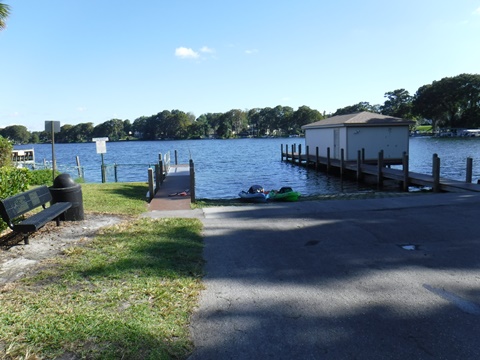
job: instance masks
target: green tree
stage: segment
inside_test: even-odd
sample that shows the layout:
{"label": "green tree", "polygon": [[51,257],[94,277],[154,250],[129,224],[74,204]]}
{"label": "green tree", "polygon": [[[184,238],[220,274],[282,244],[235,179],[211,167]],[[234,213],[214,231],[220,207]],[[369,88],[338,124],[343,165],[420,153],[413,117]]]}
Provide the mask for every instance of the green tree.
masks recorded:
{"label": "green tree", "polygon": [[378,105],[372,105],[368,102],[359,102],[357,104],[338,109],[337,110],[332,116],[343,115],[366,111],[377,113],[380,113],[380,106]]}
{"label": "green tree", "polygon": [[199,138],[208,137],[210,133],[210,127],[207,116],[204,114],[200,116],[191,124],[189,132],[189,136],[192,138]]}
{"label": "green tree", "polygon": [[209,129],[209,135],[211,135],[220,136],[217,132],[220,125],[222,116],[224,114],[220,113],[207,113],[200,116],[204,116],[207,122]]}
{"label": "green tree", "polygon": [[301,131],[301,126],[314,122],[322,120],[324,117],[318,110],[312,109],[307,106],[301,106],[293,113],[292,117],[291,126],[289,129],[289,134],[299,134]]}
{"label": "green tree", "polygon": [[11,142],[7,139],[1,136],[0,137],[0,167],[8,166],[11,165],[11,161],[12,155],[13,146]]}
{"label": "green tree", "polygon": [[39,132],[32,132],[31,135],[29,142],[31,144],[35,144],[40,143],[40,141]]}
{"label": "green tree", "polygon": [[[72,141],[69,141],[71,130],[73,127],[73,126],[69,124],[66,124],[61,126],[60,132],[54,134],[54,138],[55,142],[60,143],[68,143]],[[51,134],[49,133],[50,134],[49,137],[51,140]]]}
{"label": "green tree", "polygon": [[147,119],[149,119],[145,116],[143,116],[134,120],[134,121],[131,127],[131,130],[134,136],[141,139],[146,139],[145,136],[146,127]]}
{"label": "green tree", "polygon": [[398,89],[393,91],[385,93],[384,97],[387,99],[381,107],[381,114],[385,115],[408,119],[412,118],[413,98],[406,89]]}
{"label": "green tree", "polygon": [[94,127],[92,134],[93,137],[108,137],[110,141],[117,141],[125,137],[124,125],[122,120],[118,119],[112,119],[105,122]]}
{"label": "green tree", "polygon": [[10,13],[10,8],[7,4],[1,3],[0,4],[0,31],[4,29],[6,26],[6,20],[8,17]]}
{"label": "green tree", "polygon": [[22,125],[12,125],[4,128],[5,129],[0,130],[0,135],[8,139],[14,143],[17,144],[25,144],[29,142],[31,134],[30,133],[26,127]]}
{"label": "green tree", "polygon": [[447,77],[423,86],[418,89],[414,97],[413,104],[413,112],[417,115],[431,120],[435,131],[441,126],[448,127],[472,127],[479,123],[478,116],[480,112],[480,75],[476,74],[463,74],[453,77]]}

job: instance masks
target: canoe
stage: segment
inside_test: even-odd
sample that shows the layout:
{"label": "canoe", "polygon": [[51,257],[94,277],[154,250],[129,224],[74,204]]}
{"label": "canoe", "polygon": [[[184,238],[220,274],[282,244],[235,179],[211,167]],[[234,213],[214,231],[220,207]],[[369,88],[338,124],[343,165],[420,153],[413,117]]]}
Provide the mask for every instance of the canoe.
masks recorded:
{"label": "canoe", "polygon": [[272,201],[297,201],[300,195],[300,193],[295,191],[290,187],[283,187],[279,190],[272,190],[267,194],[266,199]]}

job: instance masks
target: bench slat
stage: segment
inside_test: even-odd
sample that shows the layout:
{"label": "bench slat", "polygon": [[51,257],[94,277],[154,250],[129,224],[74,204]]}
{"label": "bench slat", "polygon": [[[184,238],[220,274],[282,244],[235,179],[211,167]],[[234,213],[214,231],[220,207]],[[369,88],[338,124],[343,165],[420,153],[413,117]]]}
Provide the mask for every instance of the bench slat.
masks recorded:
{"label": "bench slat", "polygon": [[48,222],[54,220],[62,214],[73,205],[69,202],[60,202],[54,204],[38,213],[37,213],[17,224],[13,225],[12,230],[17,232],[26,233],[32,232],[36,231],[42,227]]}
{"label": "bench slat", "polygon": [[2,217],[7,223],[11,223],[13,219],[21,216],[35,208],[42,206],[52,200],[52,197],[50,191],[47,186],[42,186],[17,194],[6,199],[0,200],[0,212]]}

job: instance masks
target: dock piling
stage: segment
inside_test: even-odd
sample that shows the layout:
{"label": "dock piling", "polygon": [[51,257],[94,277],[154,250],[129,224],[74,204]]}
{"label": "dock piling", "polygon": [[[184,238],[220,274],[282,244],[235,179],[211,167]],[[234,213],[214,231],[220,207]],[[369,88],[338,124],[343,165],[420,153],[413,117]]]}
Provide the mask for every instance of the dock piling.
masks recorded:
{"label": "dock piling", "polygon": [[345,156],[343,147],[341,150],[340,171],[340,174],[342,178],[343,178],[345,167]]}
{"label": "dock piling", "polygon": [[190,179],[190,190],[191,202],[194,203],[196,202],[195,197],[195,173],[194,162],[191,158],[189,161]]}
{"label": "dock piling", "polygon": [[408,192],[409,182],[409,157],[407,153],[405,152],[404,151],[403,156],[402,163],[404,179],[403,180],[403,191]]}
{"label": "dock piling", "polygon": [[360,149],[357,153],[357,182],[360,182],[362,178],[361,165],[362,153]]}
{"label": "dock piling", "polygon": [[472,183],[472,175],[473,163],[473,159],[470,157],[467,158],[466,176],[466,182],[468,183]]}
{"label": "dock piling", "polygon": [[330,171],[331,164],[330,147],[327,147],[327,175]]}
{"label": "dock piling", "polygon": [[377,169],[377,184],[379,188],[382,188],[383,186],[383,172],[384,154],[383,150],[380,150],[378,154]]}
{"label": "dock piling", "polygon": [[153,174],[153,170],[154,169],[150,168],[148,170],[148,183],[149,195],[149,199],[147,200],[151,201],[153,199],[154,195],[154,187]]}
{"label": "dock piling", "polygon": [[436,153],[434,155],[433,153],[432,166],[433,186],[433,192],[440,192],[440,159]]}

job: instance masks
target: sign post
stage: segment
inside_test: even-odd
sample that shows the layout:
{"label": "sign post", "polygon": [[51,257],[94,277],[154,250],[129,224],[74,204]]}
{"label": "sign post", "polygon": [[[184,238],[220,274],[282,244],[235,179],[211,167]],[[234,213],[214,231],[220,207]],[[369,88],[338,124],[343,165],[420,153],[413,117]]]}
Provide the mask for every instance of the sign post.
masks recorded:
{"label": "sign post", "polygon": [[45,121],[45,132],[50,132],[52,137],[51,141],[52,147],[52,175],[53,181],[55,180],[56,164],[55,154],[54,141],[54,133],[56,132],[60,132],[60,122],[58,121]]}
{"label": "sign post", "polygon": [[101,138],[95,138],[91,139],[96,143],[96,150],[97,154],[101,154],[101,175],[102,183],[106,182],[105,168],[104,161],[104,153],[106,153],[106,142],[108,141],[108,137],[103,137]]}

